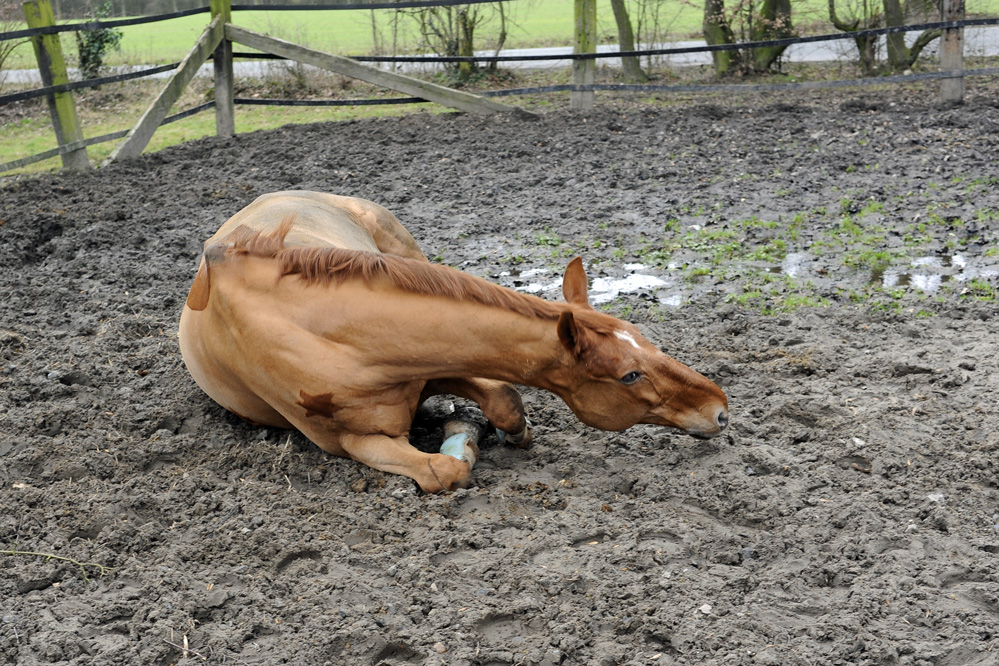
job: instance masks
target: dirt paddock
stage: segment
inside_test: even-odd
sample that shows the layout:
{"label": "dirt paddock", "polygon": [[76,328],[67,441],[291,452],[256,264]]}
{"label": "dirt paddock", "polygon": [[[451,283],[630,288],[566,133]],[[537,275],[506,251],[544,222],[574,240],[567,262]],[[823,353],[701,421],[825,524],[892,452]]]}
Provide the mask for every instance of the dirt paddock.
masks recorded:
{"label": "dirt paddock", "polygon": [[[999,337],[995,291],[999,266],[999,85],[978,81],[962,107],[939,107],[932,89],[693,100],[674,106],[602,101],[591,115],[551,109],[535,120],[417,112],[404,118],[303,126],[192,143],[87,174],[5,179],[0,194],[0,662],[19,664],[531,664],[816,664],[955,666],[999,664]],[[326,455],[296,433],[253,428],[220,409],[194,386],[177,351],[176,324],[205,237],[260,193],[300,188],[366,197],[392,209],[436,261],[553,299],[560,270],[576,254],[584,256],[598,306],[637,323],[661,348],[718,381],[730,396],[732,426],[722,438],[704,442],[648,426],[614,434],[586,428],[550,394],[523,390],[535,431],[534,447],[517,451],[486,437],[473,488],[447,495],[425,496],[409,481]],[[450,403],[438,400],[419,417],[412,438],[431,450]]]}

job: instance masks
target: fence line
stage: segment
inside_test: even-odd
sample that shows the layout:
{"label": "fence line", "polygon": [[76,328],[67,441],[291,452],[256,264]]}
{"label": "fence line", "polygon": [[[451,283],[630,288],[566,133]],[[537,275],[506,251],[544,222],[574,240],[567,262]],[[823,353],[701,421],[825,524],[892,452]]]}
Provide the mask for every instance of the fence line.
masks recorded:
{"label": "fence line", "polygon": [[[756,48],[850,39],[940,28],[952,29],[973,26],[999,26],[999,17],[929,23],[796,38],[727,44],[582,54],[571,53],[552,55],[400,56],[346,56],[358,62],[401,63],[520,62],[536,61],[605,59],[638,56],[673,55]],[[0,95],[0,105],[55,93],[100,86],[106,84],[150,76],[175,69],[180,63],[172,63],[139,71]],[[851,85],[859,85],[910,81],[914,79],[898,76],[884,76],[853,79]],[[232,58],[287,60],[285,57],[268,53],[232,52]],[[525,88],[524,93],[551,92],[548,86],[535,89]],[[949,73],[949,76],[972,75],[968,69]],[[703,88],[722,87],[726,84],[707,84]],[[780,86],[783,84],[759,84],[765,86]],[[0,33],[0,42],[5,35],[14,33]],[[476,0],[480,2],[489,2],[493,0]],[[739,87],[743,84],[728,87]]]}
{"label": "fence line", "polygon": [[[441,63],[567,60],[586,62],[600,59],[698,53],[773,47],[929,30],[953,31],[968,26],[999,26],[999,17],[942,21],[812,36],[741,43],[598,53],[578,53],[553,55],[407,56],[352,56],[348,59],[289,45],[291,59],[319,59],[319,66],[341,72],[339,62],[379,62]],[[968,70],[962,68],[936,72],[843,80],[772,84],[640,85],[580,83],[479,92],[481,98],[564,92],[591,94],[596,91],[685,93],[720,92],[764,92],[785,89],[819,89],[915,82],[925,80],[959,80],[965,76],[990,76],[999,74],[999,67]],[[229,5],[228,0],[211,0],[213,6],[129,19],[92,21],[82,23],[45,26],[0,34],[0,41],[28,36],[37,37],[63,32],[101,29],[167,20],[211,11],[214,18],[223,10],[228,18],[230,10],[251,11],[407,8],[509,1],[505,0],[409,0],[402,2],[373,2],[306,5]],[[41,96],[50,96],[74,90],[145,77],[171,70],[177,70],[181,62],[102,78],[59,84],[0,96],[0,105]],[[424,103],[429,99],[420,97],[356,100],[288,100],[232,99],[230,93],[229,115],[233,105],[330,106]],[[60,155],[64,156],[87,146],[122,138],[134,129],[62,144],[59,148],[0,165],[1,172]],[[163,119],[160,124],[173,122],[214,107],[217,115],[226,111],[213,101]],[[225,40],[265,38],[226,23]],[[231,53],[223,57],[270,58],[287,59],[271,53]],[[400,91],[379,78],[377,83]],[[271,47],[281,40],[265,39]],[[435,101],[449,103],[436,95]],[[487,110],[502,110],[486,106]]]}
{"label": "fence line", "polygon": [[[48,151],[9,162],[0,164],[0,173],[32,164],[36,162],[67,154],[85,147],[126,137],[131,130],[121,130],[115,132],[63,145]],[[189,117],[206,110],[214,108],[215,104],[213,100],[163,119],[160,125],[166,125]]]}
{"label": "fence line", "polygon": [[[0,41],[50,34],[108,29],[162,21],[210,12],[209,6],[184,10],[122,19],[107,19],[56,25],[8,32],[0,32]],[[372,2],[298,5],[247,5],[235,4],[231,5],[231,11],[285,11],[304,10],[317,11],[373,9],[407,9],[444,6],[507,2],[512,0],[405,0],[400,2]]]}
{"label": "fence line", "polygon": [[999,17],[926,23],[829,34],[750,42],[697,46],[598,53],[575,53],[558,55],[484,56],[349,56],[355,60],[362,62],[420,62],[435,63],[527,61],[558,60],[591,60],[637,56],[671,55],[775,47],[885,35],[917,31],[955,29],[971,26],[999,26]]}

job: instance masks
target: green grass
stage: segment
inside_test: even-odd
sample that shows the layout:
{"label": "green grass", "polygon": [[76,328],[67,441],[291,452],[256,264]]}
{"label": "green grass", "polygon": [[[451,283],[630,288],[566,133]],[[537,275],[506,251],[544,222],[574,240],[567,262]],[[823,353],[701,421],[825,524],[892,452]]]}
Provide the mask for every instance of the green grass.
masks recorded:
{"label": "green grass", "polygon": [[[239,106],[235,107],[235,124],[238,133],[277,128],[286,125],[342,121],[375,116],[396,116],[414,113],[414,105],[394,106],[340,107],[285,107]],[[58,145],[47,114],[23,119],[15,123],[0,125],[0,132],[17,136],[19,141],[0,144],[0,163],[43,152],[54,148]],[[215,136],[216,132],[214,111],[209,110],[179,121],[162,126],[157,129],[144,152],[151,152],[201,138]],[[99,110],[79,109],[84,135],[90,137],[130,129],[137,121],[152,98],[148,93],[136,93],[126,113],[110,113]],[[52,171],[61,169],[61,159],[56,157],[7,172],[3,175]],[[87,151],[92,163],[99,164],[118,144],[120,140],[88,146]],[[445,110],[435,105],[421,105],[422,112],[439,112]]]}
{"label": "green grass", "polygon": [[[233,13],[233,24],[338,55],[366,55],[374,52],[376,32],[382,52],[391,53],[393,12],[389,10],[366,11],[362,10],[326,11],[247,11]],[[109,55],[107,64],[156,64],[178,61],[186,55],[208,23],[210,16],[206,13],[166,21],[119,28],[123,34],[121,50]],[[507,49],[571,44],[573,36],[573,0],[528,0],[508,4]],[[416,23],[409,17],[399,21],[396,52],[421,52]],[[477,29],[476,48],[487,49],[495,47],[498,19],[489,5],[480,5],[483,15],[490,19]],[[701,20],[701,12],[683,3],[676,2],[677,19],[672,23],[684,34],[698,32]],[[598,29],[603,41],[616,41],[616,29],[610,4],[598,4]],[[36,67],[31,45],[25,44],[17,48],[5,66],[12,69]],[[76,61],[76,45],[72,34],[63,33],[61,42],[68,59]]]}
{"label": "green grass", "polygon": [[[373,52],[376,32],[382,52],[391,53],[393,10],[361,10],[323,11],[305,10],[301,11],[247,11],[233,13],[233,22],[238,25],[339,55],[365,55]],[[167,21],[120,28],[123,34],[122,50],[110,57],[109,64],[156,64],[178,61],[187,53],[208,22],[208,13]],[[573,17],[574,0],[520,0],[507,4],[507,49],[571,44],[574,32]],[[661,5],[659,21],[671,39],[700,38],[704,6],[684,0],[665,0]],[[836,32],[829,23],[826,0],[796,0],[793,6],[793,21],[800,31],[812,34]],[[617,43],[617,33],[610,2],[599,2],[597,8],[598,34],[602,43]],[[490,5],[477,5],[488,20],[477,29],[477,48],[492,49],[491,36],[497,34],[498,16]],[[396,52],[403,53],[418,47],[416,23],[411,18],[399,21]],[[999,0],[969,0],[965,5],[968,15],[999,15]],[[35,64],[31,46],[23,45],[16,50],[6,68],[33,68]],[[75,41],[69,33],[62,35],[64,53],[75,58]],[[639,21],[635,5],[630,5],[633,24]]]}

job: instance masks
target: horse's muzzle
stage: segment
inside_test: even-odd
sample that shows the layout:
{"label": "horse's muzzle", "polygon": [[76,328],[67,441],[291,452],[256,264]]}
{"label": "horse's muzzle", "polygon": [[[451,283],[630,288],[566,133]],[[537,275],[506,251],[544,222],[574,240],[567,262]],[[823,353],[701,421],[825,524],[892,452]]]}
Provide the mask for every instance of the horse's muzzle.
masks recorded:
{"label": "horse's muzzle", "polygon": [[728,410],[722,406],[718,410],[714,418],[714,422],[715,428],[710,430],[700,429],[693,429],[685,431],[691,436],[698,439],[705,440],[713,438],[719,435],[725,430],[729,421]]}

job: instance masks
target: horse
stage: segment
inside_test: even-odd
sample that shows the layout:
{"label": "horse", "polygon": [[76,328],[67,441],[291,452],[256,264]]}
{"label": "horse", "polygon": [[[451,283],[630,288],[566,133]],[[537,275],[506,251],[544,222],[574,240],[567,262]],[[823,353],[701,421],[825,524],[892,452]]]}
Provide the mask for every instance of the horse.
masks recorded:
{"label": "horse", "polygon": [[476,402],[501,439],[526,447],[533,438],[516,383],[554,392],[585,425],[615,432],[640,423],[670,427],[703,439],[719,435],[728,423],[727,396],[715,383],[651,345],[634,325],[597,311],[588,304],[587,277],[579,256],[568,263],[562,281],[563,302],[550,302],[429,261],[410,234],[387,208],[363,199],[310,191],[286,191],[262,195],[228,220],[208,239],[180,318],[179,339],[183,360],[197,385],[218,404],[254,425],[297,429],[324,451],[358,461],[379,470],[411,477],[425,493],[439,493],[470,485],[478,451],[475,431],[452,427],[439,453],[421,452],[407,438],[418,407],[432,395],[449,394]]}

